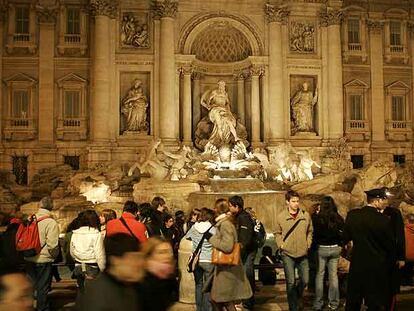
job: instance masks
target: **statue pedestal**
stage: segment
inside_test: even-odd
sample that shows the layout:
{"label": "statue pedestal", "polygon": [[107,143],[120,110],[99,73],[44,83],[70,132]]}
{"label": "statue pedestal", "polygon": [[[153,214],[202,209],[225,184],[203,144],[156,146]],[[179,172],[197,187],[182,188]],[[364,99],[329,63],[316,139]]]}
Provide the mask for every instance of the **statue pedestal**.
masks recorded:
{"label": "statue pedestal", "polygon": [[187,263],[190,256],[192,252],[192,242],[184,238],[183,238],[180,243],[178,254],[178,266],[180,275],[179,296],[179,301],[183,303],[195,304],[195,283],[193,273],[187,272]]}

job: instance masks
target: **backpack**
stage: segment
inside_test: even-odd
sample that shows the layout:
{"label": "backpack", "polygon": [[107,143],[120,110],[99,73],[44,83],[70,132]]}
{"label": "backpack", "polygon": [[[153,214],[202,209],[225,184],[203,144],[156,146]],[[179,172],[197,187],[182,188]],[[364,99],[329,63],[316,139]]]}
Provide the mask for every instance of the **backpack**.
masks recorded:
{"label": "backpack", "polygon": [[266,241],[266,232],[264,226],[259,220],[255,219],[254,221],[253,219],[254,225],[254,240],[257,247],[258,248],[262,248],[264,245]]}
{"label": "backpack", "polygon": [[16,233],[16,250],[21,253],[25,257],[31,257],[35,256],[39,254],[42,248],[40,241],[39,231],[38,227],[38,223],[43,220],[51,216],[45,216],[38,218],[33,214],[26,223],[20,224],[18,229]]}

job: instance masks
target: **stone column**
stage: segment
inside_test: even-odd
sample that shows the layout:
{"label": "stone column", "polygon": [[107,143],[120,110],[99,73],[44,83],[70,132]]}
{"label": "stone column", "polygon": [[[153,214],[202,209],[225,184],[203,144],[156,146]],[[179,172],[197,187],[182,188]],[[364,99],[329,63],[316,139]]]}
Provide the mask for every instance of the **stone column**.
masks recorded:
{"label": "stone column", "polygon": [[194,132],[196,128],[198,123],[201,119],[201,103],[200,105],[201,99],[201,88],[200,84],[201,78],[201,73],[197,72],[193,72],[193,83],[192,104],[192,121]]}
{"label": "stone column", "polygon": [[[6,17],[7,8],[5,4],[0,4],[0,42],[4,42],[3,34],[4,28],[4,24],[6,20],[5,15]],[[3,130],[3,124],[2,124],[4,117],[3,113],[3,109],[0,109],[0,166],[2,163],[2,157],[1,155],[3,151],[2,149],[3,145],[2,139],[3,137],[2,128]],[[4,80],[3,79],[3,49],[0,49],[0,81]],[[0,97],[2,103],[3,101],[3,87],[0,87]]]}
{"label": "stone column", "polygon": [[38,137],[40,144],[48,145],[52,145],[54,141],[54,122],[55,118],[54,111],[54,59],[55,37],[55,30],[56,18],[58,13],[58,9],[39,5],[36,9],[38,15],[39,29],[39,100],[38,105],[39,109],[38,128],[39,132]]}
{"label": "stone column", "polygon": [[241,72],[236,75],[237,83],[237,113],[238,117],[243,125],[245,125],[245,98],[244,94],[245,90],[244,85],[244,74]]}
{"label": "stone column", "polygon": [[259,90],[260,92],[259,78],[263,70],[260,66],[254,66],[250,68],[251,79],[252,83],[251,90],[251,141],[253,146],[260,144],[260,132],[261,126],[260,119],[261,121],[260,115],[261,111],[260,110],[260,95]]}
{"label": "stone column", "polygon": [[268,23],[269,31],[269,36],[268,40],[269,44],[269,60],[268,87],[269,93],[268,106],[269,118],[270,122],[269,127],[269,144],[273,145],[278,142],[283,141],[285,137],[286,120],[285,119],[285,105],[283,101],[283,63],[282,36],[282,23],[285,23],[289,12],[282,8],[279,8],[273,5],[265,4],[265,9],[266,19]]}
{"label": "stone column", "polygon": [[184,145],[191,146],[192,144],[192,113],[191,104],[192,100],[191,95],[191,81],[192,67],[182,67],[183,81],[183,95],[182,118],[183,142]]}
{"label": "stone column", "polygon": [[383,64],[383,41],[382,34],[383,26],[382,22],[372,20],[368,22],[370,43],[371,78],[371,110],[372,108],[371,116],[372,138],[372,147],[376,146],[380,147],[385,140],[385,110]]}
{"label": "stone column", "polygon": [[94,60],[92,74],[93,74],[92,83],[93,88],[92,91],[93,96],[91,114],[91,137],[94,143],[107,142],[110,140],[110,127],[108,127],[110,106],[110,81],[111,77],[110,64],[111,53],[110,46],[110,18],[116,18],[118,1],[110,0],[93,0],[91,3],[92,14],[95,16],[93,60]]}
{"label": "stone column", "polygon": [[327,19],[328,37],[328,94],[329,102],[328,100],[329,120],[329,139],[336,139],[344,136],[343,125],[344,120],[343,115],[343,88],[341,42],[341,37],[340,26],[342,18],[342,12],[333,10],[328,13]]}
{"label": "stone column", "polygon": [[159,98],[159,115],[160,137],[164,142],[172,144],[177,143],[178,139],[177,132],[178,134],[177,123],[174,118],[178,118],[178,113],[179,109],[174,102],[175,90],[175,66],[174,43],[174,18],[175,18],[178,6],[178,1],[172,0],[165,1],[157,0],[153,0],[153,9],[155,13],[160,19],[160,49],[159,72],[160,95]]}

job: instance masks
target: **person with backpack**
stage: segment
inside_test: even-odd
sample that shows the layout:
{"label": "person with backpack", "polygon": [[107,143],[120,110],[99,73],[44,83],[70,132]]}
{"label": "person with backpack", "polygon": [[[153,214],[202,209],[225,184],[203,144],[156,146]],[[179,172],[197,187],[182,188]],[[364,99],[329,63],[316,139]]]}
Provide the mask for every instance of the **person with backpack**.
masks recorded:
{"label": "person with backpack", "polygon": [[[38,311],[47,311],[51,309],[47,297],[48,291],[50,290],[52,279],[52,264],[58,254],[59,225],[52,217],[51,212],[53,208],[53,200],[48,196],[41,199],[37,213],[34,215],[33,220],[23,231],[19,229],[16,235],[16,246],[19,251],[19,243],[23,242],[25,236],[24,231],[28,232],[32,228],[37,229],[32,231],[38,231],[38,235],[32,235],[30,239],[26,239],[27,248],[21,251],[25,254],[26,268],[27,273],[32,282],[34,290],[36,303]],[[40,243],[40,250],[37,248]]]}
{"label": "person with backpack", "polygon": [[241,252],[240,254],[243,265],[253,293],[252,297],[242,302],[245,309],[253,309],[254,305],[255,276],[254,269],[254,262],[258,249],[255,240],[254,226],[255,224],[251,216],[244,209],[244,202],[242,197],[236,195],[229,198],[229,207],[231,214],[235,217],[238,241],[241,245]]}
{"label": "person with backpack", "polygon": [[12,267],[17,270],[22,271],[24,270],[24,261],[23,254],[16,250],[16,234],[20,226],[23,222],[24,215],[19,212],[15,212],[10,218],[7,222],[6,230],[1,234],[0,239],[0,265],[1,267],[5,266]]}

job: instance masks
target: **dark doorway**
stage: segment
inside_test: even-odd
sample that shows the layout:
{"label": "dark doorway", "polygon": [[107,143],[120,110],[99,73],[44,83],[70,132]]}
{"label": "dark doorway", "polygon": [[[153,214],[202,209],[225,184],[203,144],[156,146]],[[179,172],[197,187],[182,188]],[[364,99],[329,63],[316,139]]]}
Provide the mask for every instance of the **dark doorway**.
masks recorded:
{"label": "dark doorway", "polygon": [[80,166],[80,157],[78,156],[64,156],[64,164],[71,166],[72,169],[75,170],[79,170]]}
{"label": "dark doorway", "polygon": [[364,164],[364,162],[363,155],[351,155],[351,160],[353,167],[353,169],[358,169],[363,168]]}
{"label": "dark doorway", "polygon": [[26,156],[14,156],[13,159],[13,174],[15,175],[16,179],[16,183],[20,185],[27,185],[28,181],[28,157]]}

